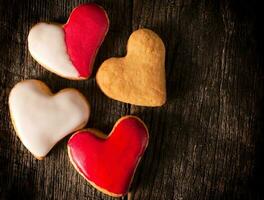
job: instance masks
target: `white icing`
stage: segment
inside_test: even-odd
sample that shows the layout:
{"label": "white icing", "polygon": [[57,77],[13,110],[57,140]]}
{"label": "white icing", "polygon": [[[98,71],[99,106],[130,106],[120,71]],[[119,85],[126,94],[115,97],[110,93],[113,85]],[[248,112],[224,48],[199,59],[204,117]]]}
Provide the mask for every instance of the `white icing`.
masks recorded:
{"label": "white icing", "polygon": [[59,26],[45,23],[37,23],[30,31],[28,37],[28,47],[31,54],[33,58],[37,60],[43,66],[53,72],[64,77],[71,78],[78,78],[79,74],[78,72],[72,63],[67,52],[67,48],[65,42],[65,37],[63,28]]}
{"label": "white icing", "polygon": [[37,157],[44,157],[58,141],[78,128],[82,128],[87,122],[90,114],[90,110],[87,102],[81,94],[75,90],[70,89],[60,92],[55,95],[47,94],[46,89],[43,90],[43,86],[40,81],[32,80],[28,80],[17,84],[12,90],[9,97],[9,103],[11,115],[18,135],[22,142],[31,153]]}

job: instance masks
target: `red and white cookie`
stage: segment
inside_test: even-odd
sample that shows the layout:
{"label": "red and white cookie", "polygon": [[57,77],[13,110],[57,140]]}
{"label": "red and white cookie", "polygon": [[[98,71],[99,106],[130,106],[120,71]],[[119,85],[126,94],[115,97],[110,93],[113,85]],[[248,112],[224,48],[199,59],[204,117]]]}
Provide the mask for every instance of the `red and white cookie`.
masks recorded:
{"label": "red and white cookie", "polygon": [[91,75],[96,54],[108,31],[109,25],[109,20],[106,11],[101,7],[95,4],[84,4],[75,8],[72,12],[66,24],[62,25],[45,23],[39,23],[32,27],[28,36],[28,47],[32,56],[40,65],[62,77],[75,80],[86,79]]}
{"label": "red and white cookie", "polygon": [[69,134],[84,127],[89,119],[90,113],[90,107],[85,97],[78,91],[70,88],[62,90],[58,94],[53,95],[48,87],[43,82],[36,80],[28,80],[17,83],[11,91],[9,97],[9,108],[13,124],[18,136],[27,149],[38,159],[43,159],[57,142]]}
{"label": "red and white cookie", "polygon": [[77,132],[68,140],[68,152],[71,162],[79,173],[92,185],[99,190],[109,195],[117,197],[127,194],[134,175],[135,171],[140,160],[143,155],[148,144],[149,136],[146,125],[138,118],[134,116],[125,116],[118,120],[114,126],[110,134],[107,136],[95,129],[85,129]]}

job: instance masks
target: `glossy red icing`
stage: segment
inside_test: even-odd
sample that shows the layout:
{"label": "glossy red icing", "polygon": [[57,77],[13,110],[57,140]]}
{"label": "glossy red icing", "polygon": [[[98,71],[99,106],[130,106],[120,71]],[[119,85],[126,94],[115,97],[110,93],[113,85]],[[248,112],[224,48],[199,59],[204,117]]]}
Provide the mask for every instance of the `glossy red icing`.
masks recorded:
{"label": "glossy red icing", "polygon": [[139,119],[130,116],[128,117],[122,118],[118,121],[113,130],[106,140],[98,137],[90,131],[86,130],[80,131],[73,135],[68,142],[69,152],[73,161],[80,172],[90,181],[101,188],[113,194],[119,195],[123,195],[127,193],[137,165],[147,146],[149,137],[147,129]]}
{"label": "glossy red icing", "polygon": [[99,6],[95,4],[84,4],[75,8],[72,12],[67,23],[64,25],[65,37],[66,44],[68,53],[71,60],[73,64],[79,73],[80,77],[86,78],[90,76],[92,72],[93,65],[95,57],[100,46],[103,41],[106,34],[108,30],[109,24],[108,16],[104,9]]}

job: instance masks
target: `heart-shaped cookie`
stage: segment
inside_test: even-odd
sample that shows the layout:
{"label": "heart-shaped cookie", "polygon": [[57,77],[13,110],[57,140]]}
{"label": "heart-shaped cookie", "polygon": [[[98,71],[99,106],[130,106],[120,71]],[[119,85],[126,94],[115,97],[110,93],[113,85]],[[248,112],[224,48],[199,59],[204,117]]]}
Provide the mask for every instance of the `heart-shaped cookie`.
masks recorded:
{"label": "heart-shaped cookie", "polygon": [[120,58],[111,58],[103,62],[98,71],[96,77],[96,81],[103,92],[109,97],[113,99],[132,104],[143,106],[160,106],[164,104],[166,100],[166,91],[165,68],[165,47],[162,41],[157,34],[150,30],[146,29],[139,29],[131,34],[128,41],[127,48],[127,56]]}
{"label": "heart-shaped cookie", "polygon": [[28,36],[28,47],[32,57],[44,67],[60,76],[70,79],[86,79],[91,75],[94,61],[98,50],[105,37],[109,27],[109,20],[107,14],[103,8],[95,4],[84,4],[75,8],[72,12],[66,24],[62,26],[62,25],[42,23],[39,23],[32,27]]}
{"label": "heart-shaped cookie", "polygon": [[47,86],[43,82],[36,80],[27,80],[18,83],[11,91],[9,97],[9,107],[12,121],[18,136],[27,149],[37,158],[40,159],[44,158],[46,155],[57,142],[70,133],[71,133],[84,127],[88,120],[90,113],[90,107],[85,97],[81,93],[74,89],[65,89],[54,95],[51,92]]}
{"label": "heart-shaped cookie", "polygon": [[149,134],[148,136],[148,131],[145,125],[139,118],[132,116],[125,116],[118,120],[110,134],[106,136],[97,130],[91,129],[80,130],[71,137],[68,142],[68,154],[73,165],[80,174],[97,189],[109,195],[117,197],[125,195],[128,191],[134,175],[137,166],[148,144]]}

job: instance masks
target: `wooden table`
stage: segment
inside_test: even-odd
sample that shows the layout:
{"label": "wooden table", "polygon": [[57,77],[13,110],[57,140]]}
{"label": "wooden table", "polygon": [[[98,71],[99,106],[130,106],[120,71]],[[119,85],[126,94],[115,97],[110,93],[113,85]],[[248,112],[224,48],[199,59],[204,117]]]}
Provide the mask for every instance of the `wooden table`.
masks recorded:
{"label": "wooden table", "polygon": [[[78,88],[89,100],[92,107],[92,113],[88,126],[93,127],[109,132],[117,119],[124,115],[130,114],[137,115],[145,121],[150,131],[150,144],[138,169],[131,188],[131,199],[145,200],[196,199],[263,199],[263,186],[264,170],[263,155],[264,150],[263,123],[264,119],[263,82],[263,36],[261,6],[255,1],[236,1],[220,0],[216,1],[194,0],[101,0],[95,1],[108,11],[111,24],[109,32],[97,56],[93,76],[88,81],[72,81],[61,78],[44,69],[31,58],[27,46],[27,35],[31,26],[40,21],[65,23],[72,9],[85,1],[52,0],[48,1],[26,0],[0,0],[0,147],[0,199],[57,199],[61,200],[84,199],[112,199],[93,188],[75,171],[67,156],[66,144],[69,137],[64,138],[43,161],[36,160],[25,148],[15,134],[8,110],[8,96],[11,88],[19,81],[25,79],[40,79],[49,85],[54,92],[67,87]],[[94,75],[102,61],[113,56],[123,56],[126,52],[126,42],[132,31],[142,27],[151,28],[160,35],[166,45],[166,71],[168,100],[165,106],[157,108],[139,107],[111,100],[102,94],[95,82]]]}

